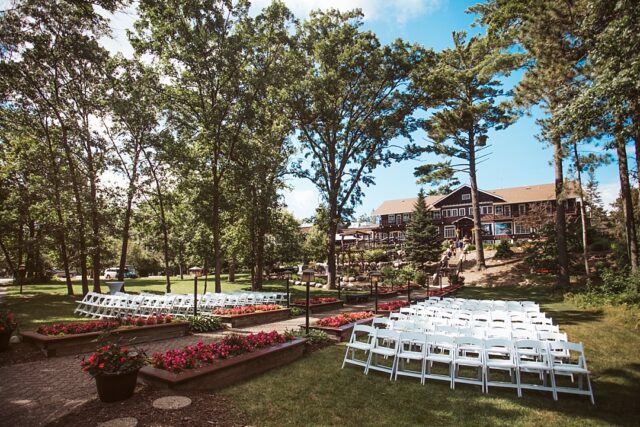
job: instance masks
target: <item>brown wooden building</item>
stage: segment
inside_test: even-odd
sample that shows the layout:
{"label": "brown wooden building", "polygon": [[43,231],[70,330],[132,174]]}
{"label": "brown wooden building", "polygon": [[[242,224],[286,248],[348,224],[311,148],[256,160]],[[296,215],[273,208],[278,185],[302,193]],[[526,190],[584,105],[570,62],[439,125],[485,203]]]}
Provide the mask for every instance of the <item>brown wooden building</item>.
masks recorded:
{"label": "brown wooden building", "polygon": [[[479,190],[480,205],[483,234],[483,241],[492,241],[508,239],[530,238],[537,228],[547,222],[553,221],[556,208],[554,183],[490,190],[489,191]],[[451,239],[467,237],[472,239],[473,219],[470,186],[464,185],[445,195],[426,197],[427,207],[435,222],[439,227],[439,233],[445,239]],[[417,198],[407,198],[384,201],[373,213],[377,226],[373,230],[373,241],[404,241],[406,224],[411,221],[411,215]],[[569,182],[564,185],[567,192],[565,196],[566,215],[575,219],[580,215],[579,205],[580,200],[574,184]]]}

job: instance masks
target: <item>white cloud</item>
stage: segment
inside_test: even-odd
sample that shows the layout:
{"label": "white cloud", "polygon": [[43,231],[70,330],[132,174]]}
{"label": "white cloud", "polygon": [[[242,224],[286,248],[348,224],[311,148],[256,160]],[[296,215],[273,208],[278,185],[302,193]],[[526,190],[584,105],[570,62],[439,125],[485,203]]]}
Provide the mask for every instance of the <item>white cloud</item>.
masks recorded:
{"label": "white cloud", "polygon": [[294,189],[284,191],[285,202],[289,211],[299,220],[312,216],[315,212],[315,210],[319,204],[319,193],[313,188],[303,189],[305,188],[292,188]]}
{"label": "white cloud", "polygon": [[605,210],[610,211],[612,210],[612,205],[616,200],[619,196],[620,190],[620,186],[619,182],[611,182],[613,183],[600,184],[599,188],[604,207]]}
{"label": "white cloud", "polygon": [[[385,21],[392,20],[399,24],[403,24],[409,20],[418,18],[423,15],[430,13],[440,8],[444,0],[284,0],[284,3],[289,7],[296,17],[301,19],[307,17],[310,11],[316,9],[320,9],[324,10],[332,8],[338,9],[344,11],[352,10],[357,8],[362,9],[365,19],[371,21]],[[254,0],[252,6],[254,11],[260,10],[270,4],[272,0]]]}

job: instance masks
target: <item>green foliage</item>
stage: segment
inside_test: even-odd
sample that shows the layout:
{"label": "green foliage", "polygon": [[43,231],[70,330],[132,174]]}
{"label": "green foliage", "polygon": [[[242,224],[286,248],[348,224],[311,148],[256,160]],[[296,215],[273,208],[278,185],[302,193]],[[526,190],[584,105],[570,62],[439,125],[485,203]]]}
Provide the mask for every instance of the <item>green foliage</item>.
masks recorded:
{"label": "green foliage", "polygon": [[634,305],[640,305],[640,273],[631,273],[628,268],[619,270],[605,269],[601,274],[601,284],[588,283],[587,289],[583,292],[567,294],[566,298],[582,307],[601,307],[608,304],[617,305],[625,304]]}
{"label": "green foliage", "polygon": [[305,314],[305,309],[298,307],[290,307],[290,315],[293,317],[300,316]]}
{"label": "green foliage", "polygon": [[498,246],[497,245],[497,250],[494,256],[494,258],[499,259],[506,259],[511,258],[514,254],[515,253],[511,250],[511,246],[510,243],[506,240],[502,240]]}
{"label": "green foliage", "polygon": [[388,262],[389,258],[385,250],[381,249],[371,249],[364,252],[364,257],[367,262]]}
{"label": "green foliage", "polygon": [[191,316],[188,318],[189,324],[189,330],[193,332],[211,332],[220,330],[226,328],[219,317],[209,316]]}
{"label": "green foliage", "polygon": [[310,329],[308,334],[306,334],[304,329],[300,328],[289,331],[285,331],[285,334],[296,337],[301,338],[305,338],[309,344],[316,345],[331,342],[331,340],[326,332],[319,330],[314,329]]}
{"label": "green foliage", "polygon": [[417,284],[423,288],[426,284],[428,279],[427,274],[421,271],[417,271],[415,274],[414,279]]}
{"label": "green foliage", "polygon": [[434,223],[428,214],[424,192],[421,188],[413,210],[411,221],[407,226],[406,234],[405,251],[409,260],[416,264],[422,264],[426,262],[431,262],[438,261],[442,252],[442,239],[437,235],[438,228]]}
{"label": "green foliage", "polygon": [[469,244],[467,247],[467,251],[474,251],[476,248],[477,247],[473,244]]}

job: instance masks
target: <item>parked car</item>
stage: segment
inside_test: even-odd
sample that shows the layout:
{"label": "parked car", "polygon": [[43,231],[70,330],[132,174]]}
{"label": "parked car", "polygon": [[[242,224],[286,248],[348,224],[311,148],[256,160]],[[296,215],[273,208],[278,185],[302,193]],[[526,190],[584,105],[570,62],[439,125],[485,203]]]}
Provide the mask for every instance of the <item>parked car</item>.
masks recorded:
{"label": "parked car", "polygon": [[[116,279],[118,276],[119,268],[115,267],[112,267],[105,270],[103,275],[106,280],[112,279]],[[124,274],[124,278],[134,279],[139,277],[134,267],[126,266]]]}

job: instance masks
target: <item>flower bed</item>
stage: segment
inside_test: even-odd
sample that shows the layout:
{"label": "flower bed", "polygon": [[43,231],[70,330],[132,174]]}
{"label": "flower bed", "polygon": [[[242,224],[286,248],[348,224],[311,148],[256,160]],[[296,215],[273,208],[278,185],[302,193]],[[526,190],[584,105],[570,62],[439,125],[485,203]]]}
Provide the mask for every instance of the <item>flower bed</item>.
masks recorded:
{"label": "flower bed", "polygon": [[[158,317],[154,317],[142,326],[136,326],[141,322],[137,317],[130,325],[128,320],[124,320],[113,328],[113,321],[100,322],[97,326],[95,322],[86,322],[95,324],[86,328],[98,328],[94,331],[88,332],[81,332],[83,323],[47,325],[41,326],[38,330],[44,332],[32,331],[21,332],[25,342],[30,342],[37,346],[48,357],[83,353],[95,350],[96,345],[95,341],[103,334],[108,331],[113,338],[119,340],[121,344],[141,343],[179,337],[187,334],[189,323],[181,321],[174,321],[168,316],[163,317],[162,323],[158,323]],[[108,327],[108,329],[98,329],[100,327]],[[48,336],[45,332],[52,333]]]}
{"label": "flower bed", "polygon": [[[336,298],[332,297],[319,297],[315,298],[310,298],[310,313],[318,313],[328,311],[337,310],[343,307],[344,302]],[[295,299],[291,305],[292,306],[301,308],[306,309],[306,299]]]}
{"label": "flower bed", "polygon": [[375,314],[370,311],[366,311],[362,312],[345,313],[335,316],[327,317],[319,320],[311,326],[311,328],[324,331],[333,339],[340,341],[343,341],[348,339],[355,324],[370,324]]}
{"label": "flower bed", "polygon": [[152,366],[142,368],[139,374],[139,379],[146,384],[165,388],[187,390],[213,390],[222,388],[247,378],[250,378],[269,369],[287,364],[303,356],[305,339],[299,339],[273,331],[247,335],[231,335],[218,342],[207,344],[202,343],[152,355]]}
{"label": "flower bed", "polygon": [[395,300],[397,301],[393,301],[386,303],[382,303],[378,304],[378,308],[379,312],[384,311],[391,312],[403,307],[409,306],[411,304],[406,300]]}
{"label": "flower bed", "polygon": [[116,329],[120,327],[131,326],[140,326],[162,324],[167,323],[171,323],[173,320],[172,316],[157,315],[159,316],[149,316],[148,318],[140,317],[131,317],[115,320],[97,320],[86,322],[64,323],[60,323],[49,325],[42,325],[35,331],[42,335],[53,336],[74,335],[95,332],[101,332]]}
{"label": "flower bed", "polygon": [[[216,309],[213,313],[220,318],[223,323],[229,324],[234,328],[244,327],[284,320],[289,319],[290,310],[277,305],[260,305],[256,306],[250,306],[227,309]],[[221,313],[229,313],[227,314],[219,314]]]}
{"label": "flower bed", "polygon": [[279,305],[273,304],[264,304],[260,305],[250,305],[238,307],[230,308],[219,308],[214,310],[213,313],[215,315],[234,315],[249,314],[257,312],[273,311],[282,309],[283,307]]}

